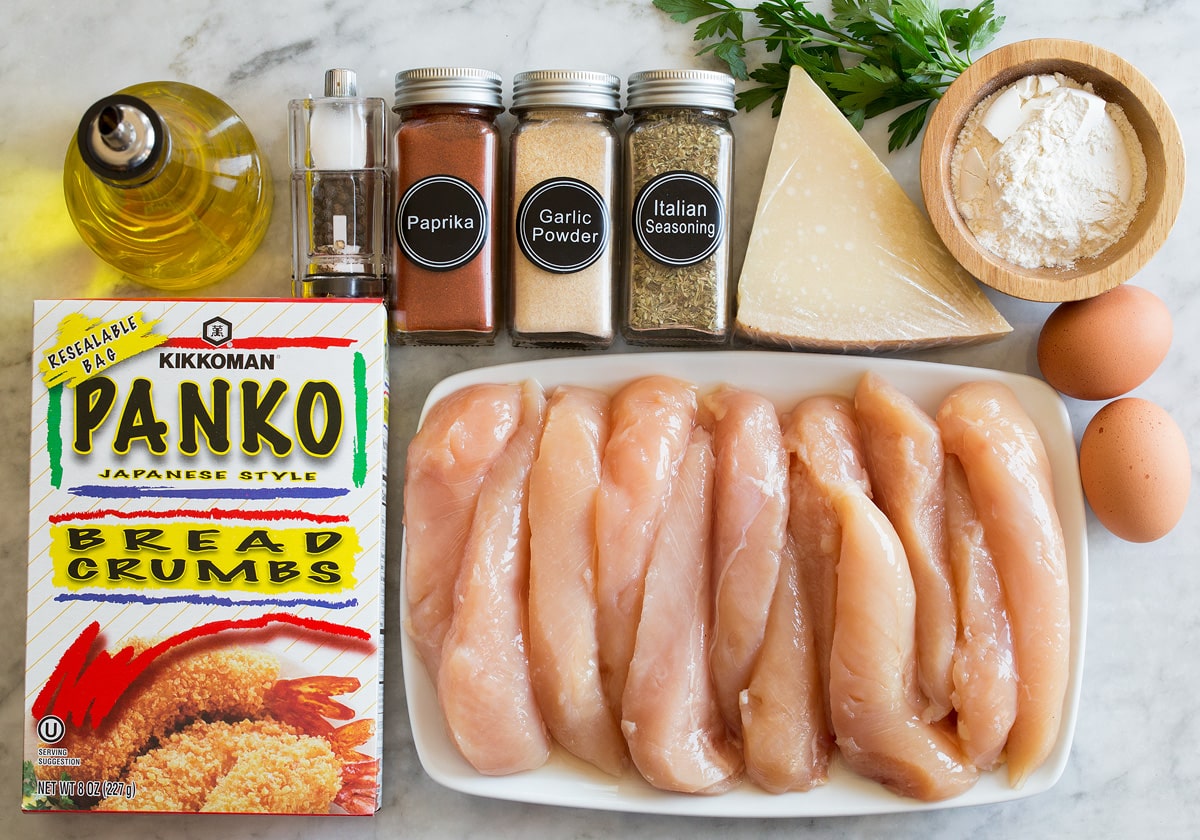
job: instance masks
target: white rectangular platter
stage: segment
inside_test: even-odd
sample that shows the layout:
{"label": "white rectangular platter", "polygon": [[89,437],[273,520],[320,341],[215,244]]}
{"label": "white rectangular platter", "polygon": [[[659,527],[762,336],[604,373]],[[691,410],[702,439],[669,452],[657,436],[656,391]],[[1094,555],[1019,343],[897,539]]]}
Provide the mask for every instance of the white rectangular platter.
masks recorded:
{"label": "white rectangular platter", "polygon": [[[1086,520],[1074,438],[1066,408],[1057,393],[1038,378],[1002,371],[887,358],[745,351],[616,354],[548,359],[487,367],[449,376],[430,391],[420,420],[439,399],[464,386],[484,382],[513,382],[532,377],[548,389],[561,384],[584,385],[612,392],[635,377],[655,373],[675,376],[695,383],[703,392],[724,383],[753,390],[772,400],[783,413],[805,397],[825,393],[851,395],[860,377],[869,370],[883,376],[932,415],[952,388],[972,380],[998,380],[1011,388],[1035,423],[1046,445],[1053,471],[1056,502],[1066,540],[1071,612],[1070,676],[1058,742],[1046,762],[1017,790],[1009,786],[1005,767],[983,775],[973,788],[954,799],[926,804],[894,795],[875,783],[859,778],[835,757],[827,783],[811,791],[771,795],[747,780],[727,793],[710,797],[662,792],[650,787],[632,768],[621,778],[610,777],[556,748],[547,764],[533,771],[502,777],[481,776],[461,757],[447,735],[435,691],[408,635],[402,632],[402,652],[407,701],[416,749],[423,767],[434,780],[454,790],[483,797],[574,807],[648,813],[722,817],[807,817],[900,812],[1000,802],[1034,795],[1053,786],[1064,770],[1073,740],[1083,662],[1087,596]],[[407,613],[402,573],[401,627]]]}

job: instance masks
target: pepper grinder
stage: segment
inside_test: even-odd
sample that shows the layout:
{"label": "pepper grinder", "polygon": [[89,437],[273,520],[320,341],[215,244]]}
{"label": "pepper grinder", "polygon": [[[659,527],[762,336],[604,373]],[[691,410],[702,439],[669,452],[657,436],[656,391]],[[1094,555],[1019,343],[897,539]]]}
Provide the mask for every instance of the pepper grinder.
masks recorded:
{"label": "pepper grinder", "polygon": [[293,295],[302,298],[386,298],[388,290],[386,203],[389,178],[386,165],[385,114],[384,99],[358,97],[355,71],[339,68],[326,71],[323,97],[292,100],[289,104],[290,154],[292,173],[292,215],[294,240]]}

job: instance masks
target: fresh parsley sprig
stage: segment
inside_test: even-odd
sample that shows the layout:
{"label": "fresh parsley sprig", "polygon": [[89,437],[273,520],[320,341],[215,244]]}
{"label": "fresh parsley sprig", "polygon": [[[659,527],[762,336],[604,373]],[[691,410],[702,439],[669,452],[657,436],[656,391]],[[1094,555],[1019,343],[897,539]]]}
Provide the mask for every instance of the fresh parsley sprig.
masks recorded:
{"label": "fresh parsley sprig", "polygon": [[[973,62],[972,54],[989,45],[1006,19],[995,14],[994,0],[984,0],[972,8],[941,9],[937,0],[832,0],[832,19],[809,9],[806,0],[765,0],[752,7],[740,7],[730,0],[653,0],[655,6],[682,24],[695,21],[695,41],[709,41],[697,54],[712,54],[726,63],[734,77],[760,83],[737,94],[738,107],[748,111],[770,100],[776,117],[781,109],[791,67],[801,66],[858,130],[867,119],[912,104],[889,123],[889,151],[912,143],[920,135],[930,108],[948,85]],[[747,65],[747,44],[762,42],[769,59],[751,70]],[[745,16],[752,13],[764,34],[745,37]]]}

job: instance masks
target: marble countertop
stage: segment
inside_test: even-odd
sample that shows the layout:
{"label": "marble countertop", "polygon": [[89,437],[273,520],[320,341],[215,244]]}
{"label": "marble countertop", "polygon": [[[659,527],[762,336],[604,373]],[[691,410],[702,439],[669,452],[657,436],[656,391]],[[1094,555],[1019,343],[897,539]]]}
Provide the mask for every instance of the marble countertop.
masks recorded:
{"label": "marble countertop", "polygon": [[[12,436],[0,453],[0,558],[10,582],[0,594],[0,753],[8,784],[0,801],[0,837],[192,837],[431,837],[772,837],[804,832],[808,837],[1188,837],[1200,832],[1200,739],[1196,711],[1200,687],[1200,505],[1194,492],[1182,522],[1169,536],[1149,545],[1131,545],[1109,535],[1089,513],[1090,591],[1082,694],[1073,748],[1064,774],[1052,790],[1012,803],[894,815],[771,821],[653,816],[521,804],[470,797],[441,787],[423,772],[413,747],[401,674],[398,621],[388,625],[383,809],[374,818],[348,819],[21,814],[18,805],[23,665],[31,304],[38,297],[140,296],[146,291],[123,282],[85,249],[67,219],[60,190],[63,154],[81,113],[96,99],[131,83],[161,78],[195,83],[226,99],[246,118],[274,168],[277,207],[265,241],[248,264],[230,279],[203,291],[210,296],[287,296],[290,260],[286,102],[319,90],[326,67],[356,67],[363,93],[391,100],[394,72],[426,64],[461,64],[493,68],[509,80],[520,70],[559,67],[608,70],[619,75],[662,66],[709,66],[693,56],[692,28],[674,23],[645,0],[580,0],[576,2],[298,2],[258,4],[220,0],[131,0],[119,6],[68,0],[7,3],[0,33],[0,75],[9,91],[0,134],[0,420]],[[1191,160],[1200,160],[1200,91],[1194,78],[1196,44],[1200,41],[1200,5],[1182,0],[997,0],[1007,19],[999,44],[1034,37],[1069,37],[1098,44],[1132,61],[1157,86],[1177,116]],[[1169,410],[1192,443],[1193,465],[1200,433],[1200,293],[1200,189],[1192,176],[1173,235],[1135,281],[1164,298],[1175,317],[1175,340],[1164,365],[1136,392]],[[391,509],[399,511],[405,450],[426,394],[438,380],[457,370],[554,354],[513,348],[503,338],[494,349],[392,349]],[[1033,347],[1050,305],[991,295],[1015,330],[989,346],[919,353],[913,357],[1037,374]],[[740,262],[774,127],[761,108],[734,120],[737,138],[735,264]],[[911,195],[919,200],[917,146],[886,156],[885,120],[876,120],[864,133]],[[389,528],[388,600],[393,611],[398,601],[399,515]],[[1098,406],[1067,399],[1076,439]]]}

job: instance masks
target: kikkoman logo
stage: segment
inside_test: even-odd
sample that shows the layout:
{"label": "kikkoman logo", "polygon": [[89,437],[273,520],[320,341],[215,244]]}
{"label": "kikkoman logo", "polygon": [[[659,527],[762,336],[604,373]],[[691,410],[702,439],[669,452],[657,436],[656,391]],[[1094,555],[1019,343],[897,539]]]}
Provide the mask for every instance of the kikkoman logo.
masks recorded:
{"label": "kikkoman logo", "polygon": [[[255,370],[274,370],[276,361],[275,354],[270,352],[246,353],[231,349],[220,353],[205,351],[168,351],[159,353],[159,369]],[[221,317],[214,317],[202,322],[201,339],[215,350],[233,341],[233,327],[230,321]]]}
{"label": "kikkoman logo", "polygon": [[232,340],[232,323],[225,319],[220,317],[213,317],[204,322],[202,326],[202,339],[215,348],[227,343]]}

